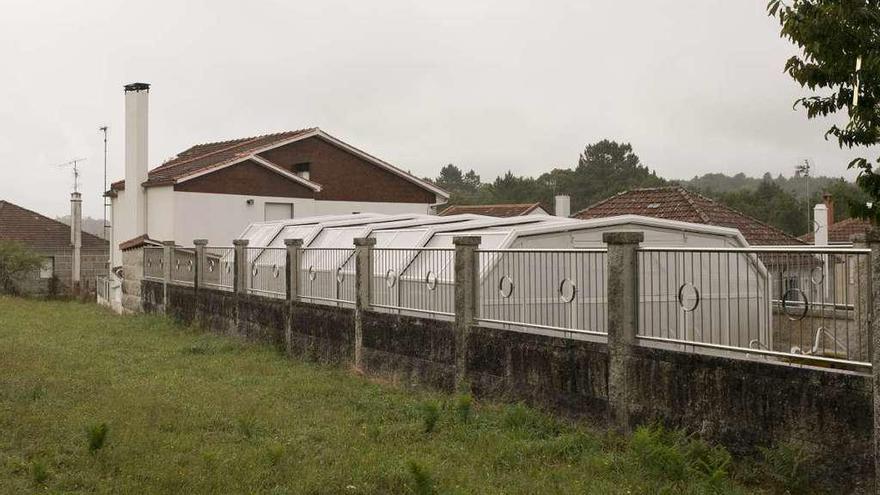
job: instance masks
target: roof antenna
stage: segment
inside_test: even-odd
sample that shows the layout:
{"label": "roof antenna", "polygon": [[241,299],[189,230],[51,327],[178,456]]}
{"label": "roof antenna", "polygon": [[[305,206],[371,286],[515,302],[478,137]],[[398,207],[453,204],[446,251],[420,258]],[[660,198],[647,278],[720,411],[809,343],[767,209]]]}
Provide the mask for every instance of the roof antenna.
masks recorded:
{"label": "roof antenna", "polygon": [[78,163],[87,160],[84,158],[77,158],[64,163],[56,165],[59,167],[72,167],[73,171],[74,180],[73,181],[73,188],[75,193],[78,192],[79,182],[79,176]]}
{"label": "roof antenna", "polygon": [[109,227],[107,221],[107,211],[111,204],[108,197],[104,196],[108,189],[107,182],[107,164],[108,142],[108,133],[109,127],[105,125],[98,128],[98,130],[103,133],[104,159],[104,174],[103,176],[104,180],[102,192],[103,206],[103,221],[102,225],[103,229],[103,238],[108,240],[108,231]]}

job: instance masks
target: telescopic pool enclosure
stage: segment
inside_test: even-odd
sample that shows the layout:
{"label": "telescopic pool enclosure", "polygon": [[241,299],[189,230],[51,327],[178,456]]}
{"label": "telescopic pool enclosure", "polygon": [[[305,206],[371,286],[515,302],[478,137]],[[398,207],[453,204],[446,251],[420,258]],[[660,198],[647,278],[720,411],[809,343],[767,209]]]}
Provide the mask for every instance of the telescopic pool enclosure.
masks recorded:
{"label": "telescopic pool enclosure", "polygon": [[[303,301],[344,306],[355,304],[355,238],[371,239],[376,243],[369,248],[370,282],[369,306],[375,310],[453,319],[455,278],[453,238],[473,235],[481,240],[476,250],[478,286],[476,322],[483,325],[518,331],[558,334],[571,338],[603,341],[607,333],[607,251],[603,233],[640,231],[644,237],[636,253],[637,274],[638,338],[660,345],[695,346],[706,352],[742,352],[775,357],[796,355],[856,363],[868,362],[867,315],[867,250],[805,246],[750,247],[737,229],[630,215],[588,220],[543,216],[499,218],[470,215],[453,216],[354,214],[253,223],[240,235],[247,247],[205,247],[203,285],[220,290],[233,290],[237,258],[247,263],[245,291],[271,297],[287,297],[287,239],[301,240],[295,274],[298,285],[296,297]],[[161,279],[164,260],[170,263],[169,281],[184,285],[192,284],[196,249],[179,247],[164,256],[161,248],[145,248],[145,278]]]}
{"label": "telescopic pool enclosure", "polygon": [[[748,246],[737,230],[636,216],[625,216],[587,221],[555,217],[521,217],[505,219],[470,215],[443,217],[420,215],[376,215],[361,214],[257,223],[250,225],[240,237],[249,241],[249,260],[256,274],[278,272],[275,248],[284,248],[284,239],[303,239],[301,292],[306,299],[346,303],[354,301],[354,273],[353,242],[355,238],[374,238],[372,301],[375,307],[452,315],[453,291],[452,239],[457,236],[478,236],[480,287],[479,318],[483,323],[601,335],[606,331],[605,269],[604,232],[640,230],[645,235],[644,247],[744,248]],[[771,304],[767,270],[756,255],[742,253],[728,256],[726,269],[720,271],[718,280],[709,280],[712,260],[702,256],[662,256],[650,265],[650,272],[642,273],[646,283],[659,278],[662,273],[675,273],[682,281],[706,278],[681,289],[681,284],[653,290],[650,299],[642,302],[641,319],[646,323],[681,312],[675,324],[658,329],[656,336],[704,340],[719,344],[747,345],[754,339],[770,347],[769,325]],[[694,305],[697,297],[711,310],[705,322],[712,320],[712,331],[701,335],[700,321],[695,321],[687,305]],[[698,296],[691,287],[720,284],[726,286],[739,285],[735,295],[705,290]],[[747,334],[738,334],[740,328],[748,329]]]}

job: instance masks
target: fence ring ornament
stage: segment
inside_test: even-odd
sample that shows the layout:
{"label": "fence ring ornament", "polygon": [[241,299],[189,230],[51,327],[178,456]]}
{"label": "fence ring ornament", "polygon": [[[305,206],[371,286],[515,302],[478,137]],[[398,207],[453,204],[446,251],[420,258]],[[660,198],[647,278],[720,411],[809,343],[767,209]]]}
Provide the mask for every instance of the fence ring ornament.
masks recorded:
{"label": "fence ring ornament", "polygon": [[515,287],[513,280],[509,276],[505,275],[499,279],[498,286],[498,291],[502,298],[509,298],[513,294]]}
{"label": "fence ring ornament", "polygon": [[208,260],[208,270],[209,272],[213,272],[215,268],[215,262],[213,259],[209,259],[211,260]]}
{"label": "fence ring ornament", "polygon": [[341,283],[340,284],[344,281],[345,277],[345,273],[343,271],[342,267],[340,267],[336,269],[336,276],[335,276],[337,283]]}
{"label": "fence ring ornament", "polygon": [[315,281],[317,276],[317,272],[315,267],[313,265],[308,268],[307,275],[308,273],[308,279],[311,281]]}
{"label": "fence ring ornament", "polygon": [[[677,302],[684,312],[692,312],[699,306],[701,299],[699,289],[690,282],[686,282],[680,286],[677,295]],[[691,304],[686,304],[686,298],[692,299]],[[693,293],[689,295],[685,292],[690,289]]]}
{"label": "fence ring ornament", "polygon": [[434,272],[429,270],[425,277],[425,283],[428,289],[432,291],[436,289],[438,278]]}
{"label": "fence ring ornament", "polygon": [[560,299],[563,303],[571,303],[575,299],[578,290],[576,284],[567,277],[561,280],[558,288],[558,292]]}
{"label": "fence ring ornament", "polygon": [[392,269],[388,269],[385,274],[385,282],[388,288],[392,288],[396,285],[398,277],[396,271]]}
{"label": "fence ring ornament", "polygon": [[823,266],[816,266],[811,270],[810,281],[815,285],[821,285],[824,281],[825,275]]}
{"label": "fence ring ornament", "polygon": [[280,269],[278,265],[276,264],[274,264],[272,268],[272,276],[277,279],[280,275]]}
{"label": "fence ring ornament", "polygon": [[187,271],[192,272],[193,270],[193,260],[189,260],[187,263]]}
{"label": "fence ring ornament", "polygon": [[231,263],[228,261],[226,261],[225,264],[225,271],[228,275],[231,271]]}
{"label": "fence ring ornament", "polygon": [[258,267],[256,263],[252,264],[252,274],[255,278],[257,276],[259,272]]}
{"label": "fence ring ornament", "polygon": [[147,267],[150,268],[152,267],[152,259],[148,259],[147,262]]}
{"label": "fence ring ornament", "polygon": [[178,272],[180,269],[180,260],[178,259],[177,258],[175,264],[175,268]]}
{"label": "fence ring ornament", "polygon": [[[799,321],[804,319],[807,315],[809,308],[809,301],[805,293],[801,289],[795,288],[790,288],[783,294],[781,303],[783,311],[790,321]],[[798,313],[790,313],[788,310],[797,308],[791,304],[797,302],[796,296],[801,296],[803,303],[803,309]]]}

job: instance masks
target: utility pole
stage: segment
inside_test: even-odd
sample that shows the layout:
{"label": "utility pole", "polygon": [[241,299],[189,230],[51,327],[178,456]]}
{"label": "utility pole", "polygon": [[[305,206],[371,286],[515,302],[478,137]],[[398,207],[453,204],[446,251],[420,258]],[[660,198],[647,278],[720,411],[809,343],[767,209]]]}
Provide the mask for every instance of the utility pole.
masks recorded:
{"label": "utility pole", "polygon": [[103,239],[108,240],[107,208],[111,205],[108,202],[109,198],[104,195],[108,189],[107,178],[107,167],[108,145],[108,131],[109,127],[105,125],[98,129],[103,133],[104,157],[104,163],[103,178],[104,178],[102,194],[103,204]]}

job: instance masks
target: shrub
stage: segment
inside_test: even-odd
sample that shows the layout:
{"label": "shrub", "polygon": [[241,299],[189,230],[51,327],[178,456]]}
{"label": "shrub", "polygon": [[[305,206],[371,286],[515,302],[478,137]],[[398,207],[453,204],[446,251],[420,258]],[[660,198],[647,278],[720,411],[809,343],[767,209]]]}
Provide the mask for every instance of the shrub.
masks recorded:
{"label": "shrub", "polygon": [[809,469],[816,456],[802,444],[788,442],[779,444],[771,448],[758,447],[762,458],[759,462],[759,469],[777,493],[806,493],[814,480],[814,473]]}
{"label": "shrub", "polygon": [[88,448],[91,453],[95,453],[103,447],[105,443],[108,431],[108,427],[106,423],[99,424],[90,426],[87,430]]}
{"label": "shrub", "polygon": [[469,422],[472,412],[472,397],[467,394],[458,396],[456,401],[455,408],[456,414],[460,421],[464,423]]}
{"label": "shrub", "polygon": [[418,495],[430,495],[436,493],[432,479],[426,469],[414,461],[409,461],[407,465],[412,483],[412,492]]}
{"label": "shrub", "polygon": [[32,478],[35,484],[42,484],[48,479],[49,475],[48,470],[46,466],[43,462],[39,461],[35,461],[31,466],[31,470]]}
{"label": "shrub", "polygon": [[630,450],[638,464],[646,469],[651,475],[677,483],[690,479],[699,479],[712,486],[719,486],[728,476],[728,469],[732,458],[725,448],[710,445],[702,440],[691,437],[681,430],[669,430],[659,426],[645,426],[637,429],[630,442]]}
{"label": "shrub", "polygon": [[35,253],[21,243],[13,241],[0,241],[0,291],[9,294],[15,295],[20,294],[21,290],[20,285],[23,280],[37,271],[42,264],[43,258],[39,254]]}
{"label": "shrub", "polygon": [[507,429],[512,430],[533,438],[547,438],[555,436],[560,433],[560,425],[555,419],[537,410],[532,409],[522,404],[517,404],[512,406],[507,407],[503,419],[503,424]]}
{"label": "shrub", "polygon": [[423,422],[423,428],[425,433],[431,433],[435,428],[436,424],[439,419],[440,414],[438,405],[434,402],[427,402],[422,404],[420,408]]}

